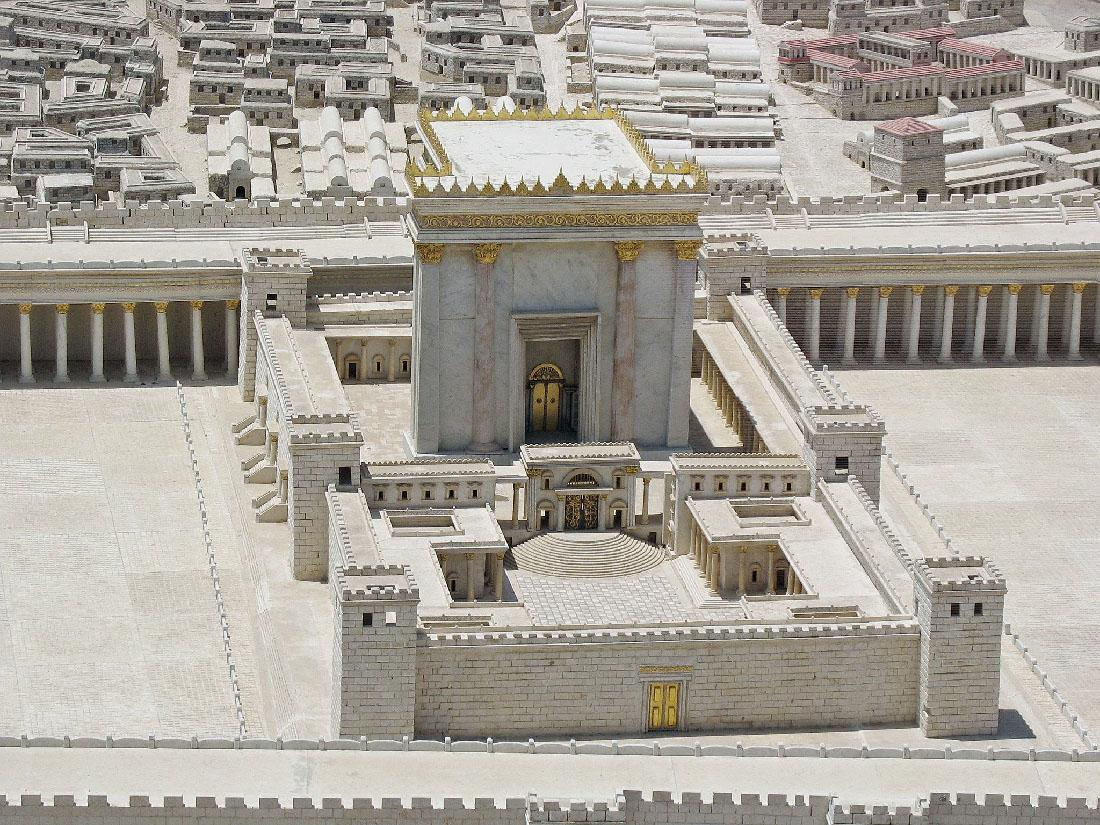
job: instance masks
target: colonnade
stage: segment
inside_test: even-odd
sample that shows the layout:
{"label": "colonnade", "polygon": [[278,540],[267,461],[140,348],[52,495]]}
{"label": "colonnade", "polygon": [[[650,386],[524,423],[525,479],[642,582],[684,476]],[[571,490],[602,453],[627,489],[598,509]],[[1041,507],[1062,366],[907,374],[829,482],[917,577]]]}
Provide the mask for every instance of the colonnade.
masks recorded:
{"label": "colonnade", "polygon": [[[55,362],[52,380],[62,383],[70,381],[68,323],[71,307],[69,303],[52,304],[54,310]],[[203,327],[203,310],[208,301],[190,300],[190,333],[191,379],[203,380],[207,379]],[[103,302],[89,303],[91,339],[90,343],[91,381],[97,383],[106,381],[104,369],[104,329],[103,318],[107,304]],[[33,361],[31,316],[35,304],[22,302],[19,306],[20,357],[19,382],[34,383],[36,379]],[[137,302],[122,302],[124,345],[124,382],[138,382],[137,361],[137,345],[134,320]],[[157,343],[157,381],[172,380],[169,355],[169,336],[167,318],[169,301],[153,302],[156,315]],[[225,300],[224,304],[225,318],[225,347],[227,371],[232,375],[237,371],[239,326],[238,321],[239,300]]]}
{"label": "colonnade", "polygon": [[[454,591],[452,598],[459,601],[463,595],[466,602],[477,602],[479,595],[479,583],[483,585],[487,577],[492,588],[492,600],[501,603],[504,599],[505,572],[504,567],[505,552],[488,553],[465,552],[461,554],[465,566],[464,574],[465,584],[465,591],[462,595]],[[460,555],[454,553],[438,552],[438,560],[441,570],[454,569],[453,565],[448,565],[448,558]]]}
{"label": "colonnade", "polygon": [[753,453],[767,452],[767,446],[760,436],[748,411],[732,390],[718,366],[708,351],[704,349],[702,354],[701,375],[703,383],[709,391],[712,398],[722,414],[726,425],[738,434],[744,452]]}
{"label": "colonnade", "polygon": [[[1008,363],[1016,360],[1022,349],[1039,361],[1051,360],[1053,349],[1071,360],[1081,360],[1083,301],[1090,284],[1080,281],[1060,284],[1040,284],[968,285],[848,287],[836,289],[840,301],[835,331],[835,351],[844,365],[854,364],[861,333],[857,323],[857,306],[862,300],[871,302],[865,341],[873,363],[884,363],[890,350],[902,353],[907,363],[914,364],[929,356],[942,365],[959,360],[980,363],[994,357]],[[823,339],[821,303],[828,290],[816,286],[805,290],[805,305],[800,342],[810,361],[821,361]],[[777,315],[786,325],[792,288],[778,288],[773,299]],[[1100,288],[1093,287],[1095,309],[1091,333],[1091,343],[1100,344]],[[1052,296],[1060,290],[1061,306],[1052,311],[1060,313],[1060,340],[1051,342]],[[901,313],[900,335],[891,336],[890,318],[894,312]],[[1027,319],[1021,319],[1020,295],[1031,292]],[[989,298],[996,297],[997,318],[991,317]],[[1018,340],[1021,327],[1030,335],[1026,342]],[[707,364],[704,360],[704,380],[709,382]],[[721,381],[716,392],[722,396]]]}
{"label": "colonnade", "polygon": [[[697,524],[693,520],[690,530],[690,550],[694,563],[710,589],[717,593],[732,592],[742,596],[747,594],[768,595],[798,595],[804,592],[801,583],[777,545],[768,545],[763,548],[766,555],[766,569],[757,571],[764,574],[763,581],[752,582],[752,568],[761,566],[749,560],[750,551],[762,549],[747,545],[711,544]],[[736,581],[727,561],[731,553],[736,553]],[[778,573],[784,571],[784,581],[781,594],[778,584]]]}

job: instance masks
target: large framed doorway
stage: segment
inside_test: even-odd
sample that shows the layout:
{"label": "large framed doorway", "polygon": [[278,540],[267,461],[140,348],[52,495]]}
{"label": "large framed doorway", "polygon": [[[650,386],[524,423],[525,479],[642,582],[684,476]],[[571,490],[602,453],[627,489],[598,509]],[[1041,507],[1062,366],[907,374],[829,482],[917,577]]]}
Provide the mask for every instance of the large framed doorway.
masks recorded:
{"label": "large framed doorway", "polygon": [[647,731],[660,731],[675,730],[679,727],[680,719],[680,706],[682,691],[682,682],[653,682],[648,685],[647,698]]}

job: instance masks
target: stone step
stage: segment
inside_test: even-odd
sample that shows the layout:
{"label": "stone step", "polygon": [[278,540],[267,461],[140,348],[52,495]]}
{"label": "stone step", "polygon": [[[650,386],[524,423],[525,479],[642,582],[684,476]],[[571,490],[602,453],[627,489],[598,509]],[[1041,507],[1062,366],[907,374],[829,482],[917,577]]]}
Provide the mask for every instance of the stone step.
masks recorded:
{"label": "stone step", "polygon": [[666,560],[666,554],[663,549],[619,532],[568,532],[564,533],[545,533],[515,546],[510,553],[517,569],[543,575],[567,577],[611,577],[633,575],[652,569]]}

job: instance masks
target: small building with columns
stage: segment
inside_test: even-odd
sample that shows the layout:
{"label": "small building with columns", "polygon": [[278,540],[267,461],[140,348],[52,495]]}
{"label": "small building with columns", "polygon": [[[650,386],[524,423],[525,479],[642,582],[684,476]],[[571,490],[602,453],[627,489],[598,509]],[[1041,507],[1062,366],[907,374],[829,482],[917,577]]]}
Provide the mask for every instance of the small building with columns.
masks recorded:
{"label": "small building with columns", "polygon": [[516,451],[524,443],[536,441],[632,441],[648,447],[683,446],[687,441],[687,384],[696,257],[700,242],[696,217],[706,196],[705,176],[690,164],[658,164],[630,124],[609,109],[567,111],[421,113],[420,129],[431,154],[424,166],[410,165],[411,223],[418,253],[414,278],[413,419],[408,448],[415,453]]}

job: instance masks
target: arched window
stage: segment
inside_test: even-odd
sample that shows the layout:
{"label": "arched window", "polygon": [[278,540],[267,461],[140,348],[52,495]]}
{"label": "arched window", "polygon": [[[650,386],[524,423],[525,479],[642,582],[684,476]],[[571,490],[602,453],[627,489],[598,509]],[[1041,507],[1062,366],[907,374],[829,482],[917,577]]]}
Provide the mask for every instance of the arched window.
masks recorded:
{"label": "arched window", "polygon": [[599,486],[597,479],[589,473],[585,472],[577,472],[565,482],[565,486],[573,488],[576,487],[595,487]]}

